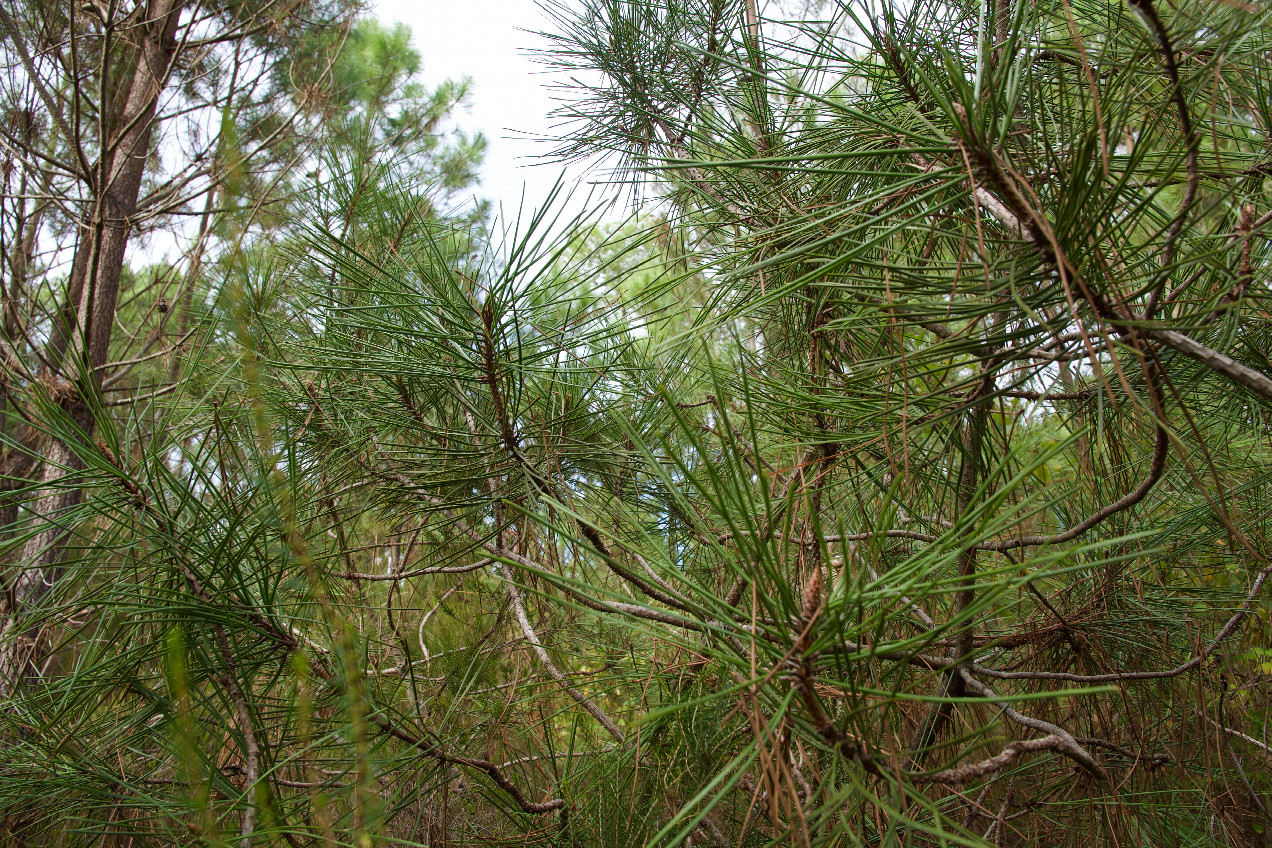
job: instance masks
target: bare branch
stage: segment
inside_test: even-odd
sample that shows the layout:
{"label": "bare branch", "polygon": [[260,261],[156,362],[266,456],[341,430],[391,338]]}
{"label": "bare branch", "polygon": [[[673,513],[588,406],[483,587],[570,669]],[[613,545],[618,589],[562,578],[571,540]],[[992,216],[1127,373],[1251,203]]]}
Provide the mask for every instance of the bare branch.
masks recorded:
{"label": "bare branch", "polygon": [[612,737],[620,744],[624,742],[624,735],[621,729],[589,698],[569,683],[566,677],[556,666],[547,653],[530,624],[519,592],[515,584],[504,571],[503,566],[496,566],[505,585],[516,615],[521,631],[546,670],[577,703],[593,716]]}
{"label": "bare branch", "polygon": [[1062,740],[1064,746],[1058,749],[1061,753],[1077,762],[1095,778],[1102,781],[1106,780],[1107,776],[1103,769],[1072,735],[1057,725],[1019,713],[1000,696],[975,678],[968,667],[961,667],[958,672],[967,687],[981,696],[994,701],[1008,718],[1017,723],[1035,730],[1048,733]]}

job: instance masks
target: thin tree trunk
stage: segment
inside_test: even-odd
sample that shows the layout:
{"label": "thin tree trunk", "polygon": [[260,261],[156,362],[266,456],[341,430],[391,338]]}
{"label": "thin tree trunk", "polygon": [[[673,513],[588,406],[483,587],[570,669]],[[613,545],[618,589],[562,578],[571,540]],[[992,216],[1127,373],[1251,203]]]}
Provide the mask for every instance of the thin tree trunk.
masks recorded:
{"label": "thin tree trunk", "polygon": [[[85,396],[99,388],[102,375],[97,371],[107,360],[124,259],[155,127],[157,103],[170,75],[178,46],[175,38],[182,0],[157,0],[148,7],[138,47],[136,66],[116,118],[106,124],[121,131],[102,154],[91,220],[81,228],[62,314],[66,325],[54,341],[53,362],[60,363],[65,394],[62,404],[72,421],[86,433],[92,432],[92,415]],[[24,546],[22,560],[26,567],[11,585],[0,626],[0,697],[9,697],[41,663],[40,630],[25,621],[59,578],[68,534],[61,518],[81,501],[82,489],[65,478],[81,467],[72,445],[53,438],[40,474],[41,490],[31,506],[39,529]]]}

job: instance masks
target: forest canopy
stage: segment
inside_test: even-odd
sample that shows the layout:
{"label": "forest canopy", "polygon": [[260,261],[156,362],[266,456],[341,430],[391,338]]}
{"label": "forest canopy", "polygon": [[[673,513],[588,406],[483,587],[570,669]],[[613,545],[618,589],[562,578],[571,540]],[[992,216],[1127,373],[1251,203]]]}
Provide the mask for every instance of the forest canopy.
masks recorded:
{"label": "forest canopy", "polygon": [[469,81],[424,85],[408,29],[383,25],[347,0],[17,2],[0,9],[0,843],[17,845],[1090,846],[1243,846],[1272,844],[1272,360],[1272,12],[1239,0],[791,0],[558,0],[545,6],[543,64],[566,79],[553,155],[631,202],[621,222],[577,201],[587,189],[563,185],[541,204],[502,218],[475,200],[485,140],[454,120]]}

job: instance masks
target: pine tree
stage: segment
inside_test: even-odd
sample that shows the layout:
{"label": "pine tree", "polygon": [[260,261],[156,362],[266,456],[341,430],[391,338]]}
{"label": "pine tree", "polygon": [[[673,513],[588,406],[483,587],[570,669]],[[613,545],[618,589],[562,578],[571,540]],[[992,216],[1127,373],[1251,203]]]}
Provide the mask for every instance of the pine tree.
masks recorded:
{"label": "pine tree", "polygon": [[1268,15],[1247,6],[1102,2],[843,5],[776,17],[724,0],[590,0],[557,8],[554,61],[580,80],[562,156],[604,157],[651,208],[621,228],[553,217],[561,198],[504,226],[421,214],[424,175],[365,160],[328,182],[284,236],[240,253],[214,306],[215,326],[146,435],[113,418],[89,441],[51,397],[40,419],[84,460],[75,482],[92,494],[64,516],[78,538],[43,613],[55,643],[45,675],[9,700],[0,800],[11,833],[56,844],[198,840],[212,844],[894,845],[1263,844],[1268,820],[1268,436],[1267,285]]}
{"label": "pine tree", "polygon": [[430,199],[436,204],[472,183],[482,140],[444,135],[446,117],[468,92],[462,81],[428,92],[414,77],[420,63],[406,32],[355,19],[355,7],[344,2],[66,4],[26,2],[0,9],[3,128],[0,247],[4,254],[3,428],[0,524],[12,553],[0,615],[0,696],[42,667],[47,643],[35,622],[48,587],[58,580],[68,541],[62,515],[84,495],[70,480],[84,461],[68,444],[47,432],[39,406],[53,398],[83,433],[92,435],[100,418],[175,390],[173,356],[198,347],[203,297],[222,263],[296,219],[294,197],[322,180],[321,166],[300,176],[322,160],[337,168],[352,148],[362,160],[410,147],[415,167],[445,170]]}

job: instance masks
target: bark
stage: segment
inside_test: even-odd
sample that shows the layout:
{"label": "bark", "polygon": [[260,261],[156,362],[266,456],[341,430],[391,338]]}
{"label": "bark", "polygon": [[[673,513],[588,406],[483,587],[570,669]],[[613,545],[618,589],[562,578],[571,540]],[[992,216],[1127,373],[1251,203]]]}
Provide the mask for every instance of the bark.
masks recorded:
{"label": "bark", "polygon": [[[183,0],[154,0],[147,8],[137,43],[135,69],[122,78],[127,91],[110,101],[120,105],[106,125],[113,137],[97,163],[93,205],[80,231],[61,314],[64,326],[55,329],[52,362],[60,364],[61,374],[45,375],[63,394],[62,405],[71,420],[86,434],[92,434],[92,416],[85,397],[100,386],[99,368],[106,363],[126,250],[155,127],[157,104],[171,74],[178,47],[175,36]],[[40,474],[41,490],[31,505],[38,528],[23,549],[23,567],[8,590],[0,625],[0,697],[8,697],[41,665],[40,628],[26,621],[59,578],[68,532],[62,519],[79,502],[83,491],[70,478],[81,466],[72,444],[52,438]]]}

